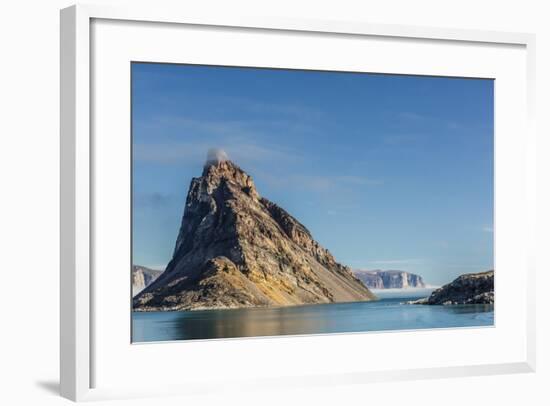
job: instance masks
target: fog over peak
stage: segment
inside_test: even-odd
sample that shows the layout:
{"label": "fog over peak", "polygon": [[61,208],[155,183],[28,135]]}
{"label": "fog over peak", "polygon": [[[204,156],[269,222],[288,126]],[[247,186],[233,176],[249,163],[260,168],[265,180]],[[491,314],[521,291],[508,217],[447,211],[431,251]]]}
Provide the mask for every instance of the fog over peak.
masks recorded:
{"label": "fog over peak", "polygon": [[224,162],[229,160],[229,158],[227,154],[223,149],[215,148],[210,148],[207,153],[206,166],[215,165],[219,163]]}

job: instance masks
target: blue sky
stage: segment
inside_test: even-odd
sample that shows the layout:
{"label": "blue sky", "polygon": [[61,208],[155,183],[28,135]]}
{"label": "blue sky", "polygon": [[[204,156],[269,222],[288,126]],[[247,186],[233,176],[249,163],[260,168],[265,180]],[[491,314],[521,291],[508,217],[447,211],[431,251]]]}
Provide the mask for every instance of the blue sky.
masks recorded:
{"label": "blue sky", "polygon": [[191,177],[200,176],[208,147],[225,149],[230,158],[253,177],[260,194],[282,206],[309,228],[315,238],[333,253],[338,261],[354,268],[369,269],[398,269],[418,273],[429,283],[440,285],[463,273],[486,270],[493,267],[493,80],[240,68],[134,63],[132,67],[133,147],[133,263],[161,269],[171,258]]}

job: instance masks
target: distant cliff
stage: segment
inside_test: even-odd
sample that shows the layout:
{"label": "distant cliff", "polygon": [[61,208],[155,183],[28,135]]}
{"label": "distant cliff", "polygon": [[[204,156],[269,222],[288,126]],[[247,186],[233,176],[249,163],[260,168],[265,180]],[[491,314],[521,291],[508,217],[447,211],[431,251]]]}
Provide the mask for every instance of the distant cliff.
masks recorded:
{"label": "distant cliff", "polygon": [[132,268],[132,296],[136,296],[140,292],[146,287],[148,286],[162,274],[162,271],[152,269],[137,265],[133,265]]}
{"label": "distant cliff", "polygon": [[414,274],[408,272],[396,270],[389,270],[385,271],[379,270],[353,270],[354,275],[364,283],[369,288],[374,289],[419,288],[423,288],[427,286],[420,275]]}
{"label": "distant cliff", "polygon": [[491,271],[461,275],[450,283],[436,290],[427,298],[422,299],[409,303],[414,304],[441,305],[472,304],[494,304],[494,270]]}

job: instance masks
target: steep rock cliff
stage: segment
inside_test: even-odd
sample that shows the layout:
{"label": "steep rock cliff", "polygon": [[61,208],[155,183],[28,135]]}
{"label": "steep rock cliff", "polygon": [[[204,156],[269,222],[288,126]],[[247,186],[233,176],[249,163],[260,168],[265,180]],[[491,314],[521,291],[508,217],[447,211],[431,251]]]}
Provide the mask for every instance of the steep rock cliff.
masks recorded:
{"label": "steep rock cliff", "polygon": [[192,179],[188,192],[182,221],[173,256],[164,273],[134,298],[134,309],[146,311],[163,310],[187,310],[211,308],[230,308],[264,306],[283,306],[305,304],[371,300],[376,298],[368,288],[355,277],[349,268],[338,263],[329,251],[314,240],[307,228],[279,206],[260,196],[251,177],[219,151],[210,151],[201,177]]}
{"label": "steep rock cliff", "polygon": [[162,274],[162,271],[158,270],[154,270],[149,268],[137,265],[133,265],[132,268],[132,295],[135,296],[140,292],[146,287],[148,286]]}
{"label": "steep rock cliff", "polygon": [[403,271],[395,270],[381,271],[383,270],[358,270],[353,270],[353,272],[365,285],[371,289],[391,289],[414,288],[423,288],[427,286],[420,275],[415,274]]}
{"label": "steep rock cliff", "polygon": [[467,274],[460,276],[448,284],[432,292],[430,297],[411,302],[413,304],[442,305],[471,304],[494,304],[494,270],[484,272]]}

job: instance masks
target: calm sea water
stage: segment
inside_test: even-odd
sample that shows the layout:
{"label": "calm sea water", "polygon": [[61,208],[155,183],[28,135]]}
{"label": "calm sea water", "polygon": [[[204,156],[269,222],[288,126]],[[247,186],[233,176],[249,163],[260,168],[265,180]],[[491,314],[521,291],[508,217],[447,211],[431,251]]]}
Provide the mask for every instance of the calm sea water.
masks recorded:
{"label": "calm sea water", "polygon": [[441,306],[407,305],[402,302],[428,296],[431,290],[413,290],[379,291],[375,293],[381,300],[368,302],[342,303],[269,308],[167,312],[133,312],[133,342],[143,342],[262,336],[356,332],[477,326],[492,326],[494,322],[494,305],[469,305]]}

